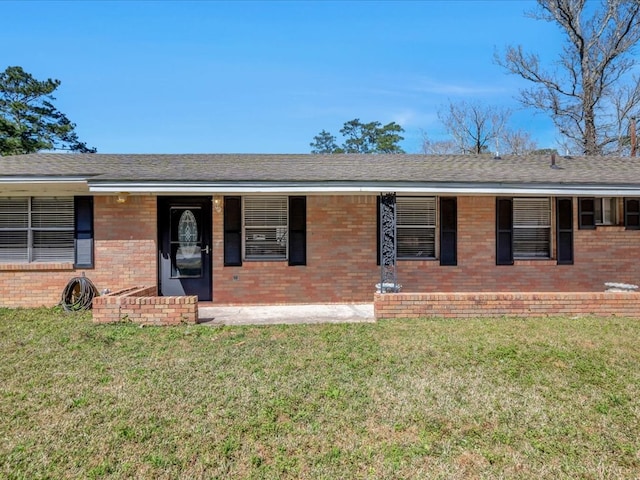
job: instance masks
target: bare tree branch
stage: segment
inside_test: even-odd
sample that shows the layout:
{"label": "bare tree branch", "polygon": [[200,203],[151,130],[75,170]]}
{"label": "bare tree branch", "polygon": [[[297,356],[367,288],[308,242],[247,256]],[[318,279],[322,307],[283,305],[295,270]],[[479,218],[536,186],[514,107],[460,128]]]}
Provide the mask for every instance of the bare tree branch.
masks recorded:
{"label": "bare tree branch", "polygon": [[505,154],[520,155],[525,155],[537,150],[538,147],[535,141],[531,138],[531,134],[528,132],[520,130],[506,130],[503,135],[502,140],[503,149]]}
{"label": "bare tree branch", "polygon": [[454,142],[449,140],[443,140],[437,141],[431,140],[426,132],[422,130],[422,144],[421,153],[429,155],[447,155],[461,153]]}
{"label": "bare tree branch", "polygon": [[585,0],[538,0],[538,11],[527,16],[556,24],[565,35],[565,42],[558,63],[558,70],[552,72],[544,70],[537,55],[523,52],[521,47],[508,46],[504,55],[496,55],[496,63],[533,84],[533,88],[521,90],[519,99],[523,105],[543,111],[550,115],[561,134],[577,146],[583,154],[592,155],[619,152],[620,134],[623,125],[629,123],[631,114],[635,115],[640,101],[640,95],[632,93],[638,90],[637,81],[631,77],[637,62],[633,56],[634,50],[640,40],[640,2],[636,0],[601,0],[599,7]]}
{"label": "bare tree branch", "polygon": [[504,109],[464,101],[457,103],[450,102],[447,108],[438,112],[438,117],[452,137],[457,148],[460,153],[482,153],[489,150],[493,141],[500,141],[503,131],[511,113],[508,109]]}

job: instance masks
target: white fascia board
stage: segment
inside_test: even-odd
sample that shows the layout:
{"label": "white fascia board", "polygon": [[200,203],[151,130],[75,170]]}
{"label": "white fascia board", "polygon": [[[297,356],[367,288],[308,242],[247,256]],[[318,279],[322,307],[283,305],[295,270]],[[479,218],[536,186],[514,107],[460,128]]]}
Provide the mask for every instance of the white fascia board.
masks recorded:
{"label": "white fascia board", "polygon": [[74,184],[78,183],[87,184],[87,180],[86,177],[35,177],[31,176],[25,177],[0,177],[0,184],[54,184],[65,183]]}
{"label": "white fascia board", "polygon": [[145,195],[156,194],[182,194],[186,195],[203,194],[302,194],[337,194],[341,195],[364,194],[376,194],[394,192],[398,194],[473,195],[494,195],[573,196],[640,196],[640,185],[615,185],[525,184],[399,184],[390,183],[363,184],[275,183],[240,183],[234,184],[192,183],[104,183],[89,184],[90,193],[114,194],[120,192]]}

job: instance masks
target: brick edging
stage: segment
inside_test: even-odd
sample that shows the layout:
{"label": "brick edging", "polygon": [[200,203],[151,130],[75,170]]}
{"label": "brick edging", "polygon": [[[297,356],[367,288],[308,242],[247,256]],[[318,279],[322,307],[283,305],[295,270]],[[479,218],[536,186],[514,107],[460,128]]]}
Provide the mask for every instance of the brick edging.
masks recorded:
{"label": "brick edging", "polygon": [[150,325],[174,325],[184,323],[198,323],[198,307],[197,296],[157,296],[157,287],[142,286],[129,288],[94,298],[93,303],[93,319],[94,323],[132,322],[137,324]]}
{"label": "brick edging", "polygon": [[416,293],[374,294],[374,310],[376,319],[389,318],[404,318],[435,317],[458,318],[489,316],[526,316],[578,315],[619,316],[640,318],[640,294],[621,292],[554,292],[512,293],[508,292],[488,293],[477,292],[467,293]]}

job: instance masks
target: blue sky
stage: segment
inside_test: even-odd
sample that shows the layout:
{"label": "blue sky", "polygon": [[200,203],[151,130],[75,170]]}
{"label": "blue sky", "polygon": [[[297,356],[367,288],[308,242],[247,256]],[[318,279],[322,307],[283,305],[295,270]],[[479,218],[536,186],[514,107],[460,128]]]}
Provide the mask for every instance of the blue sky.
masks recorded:
{"label": "blue sky", "polygon": [[79,138],[102,153],[306,153],[314,135],[325,129],[337,136],[344,122],[356,118],[384,123],[395,121],[405,128],[404,150],[417,154],[423,130],[435,141],[447,137],[436,113],[450,101],[467,100],[513,108],[512,125],[530,131],[540,148],[557,147],[555,131],[547,117],[521,110],[514,98],[525,83],[493,63],[494,50],[517,43],[553,62],[562,40],[554,26],[525,17],[524,12],[535,8],[534,0],[427,1],[289,1],[106,2],[0,1],[2,18],[0,69],[17,64],[39,79],[56,78],[63,82],[56,94],[58,108],[77,124]]}

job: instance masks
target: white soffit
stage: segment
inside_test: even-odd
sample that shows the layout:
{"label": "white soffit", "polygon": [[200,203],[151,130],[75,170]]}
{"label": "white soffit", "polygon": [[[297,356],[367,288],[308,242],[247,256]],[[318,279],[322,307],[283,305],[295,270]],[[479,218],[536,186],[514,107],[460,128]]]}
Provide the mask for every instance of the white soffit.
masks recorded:
{"label": "white soffit", "polygon": [[90,192],[86,180],[63,179],[59,180],[39,180],[28,179],[16,180],[10,180],[12,181],[0,180],[0,196],[57,196],[80,195],[86,195]]}

